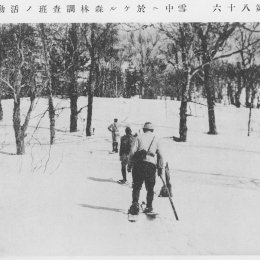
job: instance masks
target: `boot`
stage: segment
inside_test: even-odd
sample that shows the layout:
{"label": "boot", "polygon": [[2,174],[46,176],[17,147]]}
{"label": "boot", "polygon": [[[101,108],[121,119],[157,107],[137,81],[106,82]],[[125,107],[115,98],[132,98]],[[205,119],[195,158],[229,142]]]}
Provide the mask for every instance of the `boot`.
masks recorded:
{"label": "boot", "polygon": [[150,205],[149,207],[147,206],[144,210],[143,212],[146,213],[152,213],[153,211],[153,209]]}
{"label": "boot", "polygon": [[130,207],[128,211],[129,214],[134,215],[138,215],[139,213],[139,203],[138,202],[134,202]]}
{"label": "boot", "polygon": [[115,152],[118,153],[118,142],[115,142]]}
{"label": "boot", "polygon": [[112,152],[115,152],[115,142],[113,142],[112,145]]}
{"label": "boot", "polygon": [[124,181],[128,180],[126,178],[126,166],[122,165],[121,167],[121,171],[123,178]]}
{"label": "boot", "polygon": [[122,179],[117,182],[121,184],[126,184],[128,182],[126,180]]}
{"label": "boot", "polygon": [[152,205],[153,201],[154,193],[153,189],[149,189],[147,192],[147,195],[146,200],[147,204],[146,204],[148,209],[152,209]]}

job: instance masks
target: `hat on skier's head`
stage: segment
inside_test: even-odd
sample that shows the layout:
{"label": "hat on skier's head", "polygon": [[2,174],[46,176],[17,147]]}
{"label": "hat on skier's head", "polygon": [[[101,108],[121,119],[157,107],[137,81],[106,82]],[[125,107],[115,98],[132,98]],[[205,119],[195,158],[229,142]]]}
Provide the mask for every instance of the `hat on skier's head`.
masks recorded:
{"label": "hat on skier's head", "polygon": [[119,120],[116,118],[114,118],[114,122],[117,122]]}
{"label": "hat on skier's head", "polygon": [[132,132],[131,128],[127,126],[125,130],[126,135],[127,134],[131,134]]}
{"label": "hat on skier's head", "polygon": [[150,130],[154,130],[153,124],[150,122],[146,122],[144,125],[143,129]]}

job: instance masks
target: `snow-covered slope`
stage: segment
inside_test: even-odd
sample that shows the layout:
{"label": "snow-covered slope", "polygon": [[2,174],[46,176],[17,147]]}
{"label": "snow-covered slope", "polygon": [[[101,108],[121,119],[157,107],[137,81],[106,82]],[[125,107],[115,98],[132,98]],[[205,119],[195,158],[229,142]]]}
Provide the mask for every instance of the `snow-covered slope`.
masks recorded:
{"label": "snow-covered slope", "polygon": [[[216,119],[219,136],[207,136],[208,127],[206,107],[190,103],[191,115],[188,119],[188,143],[175,143],[169,137],[178,135],[179,102],[167,100],[109,99],[95,98],[93,116],[94,136],[86,138],[84,132],[86,121],[86,108],[79,114],[77,133],[69,133],[69,100],[55,100],[58,110],[56,126],[56,145],[49,147],[48,114],[41,118],[47,107],[47,100],[40,99],[33,113],[27,137],[26,155],[15,156],[15,143],[12,125],[12,100],[3,101],[4,119],[0,124],[0,192],[0,255],[164,255],[187,254],[259,254],[260,228],[260,212],[259,208],[260,194],[260,110],[253,110],[252,134],[247,138],[248,109],[220,106],[216,106]],[[140,215],[139,221],[135,223],[128,222],[126,212],[131,203],[131,187],[118,185],[116,181],[121,178],[120,165],[117,154],[109,154],[111,147],[111,137],[107,127],[114,117],[118,118],[122,126],[120,130],[123,135],[125,125],[131,126],[134,132],[138,132],[146,121],[152,121],[156,127],[156,133],[161,139],[164,152],[171,169],[171,180],[173,185],[174,201],[180,220],[176,222],[168,198],[158,198],[158,193],[162,185],[157,177],[154,208],[161,215],[153,221],[149,221],[144,215]],[[87,105],[87,98],[79,98],[79,107]],[[28,100],[22,100],[23,112],[28,108]],[[146,192],[143,186],[140,201],[145,200]],[[127,177],[131,184],[131,174]]]}

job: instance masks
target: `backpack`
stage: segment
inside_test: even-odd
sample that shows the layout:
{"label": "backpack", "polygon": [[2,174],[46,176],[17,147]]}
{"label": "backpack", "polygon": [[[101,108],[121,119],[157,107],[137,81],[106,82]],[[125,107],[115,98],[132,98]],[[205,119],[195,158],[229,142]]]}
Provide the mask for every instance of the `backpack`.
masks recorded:
{"label": "backpack", "polygon": [[147,151],[144,149],[140,150],[135,152],[133,156],[133,161],[143,161],[147,158],[146,157],[148,154],[151,155],[149,152],[150,149],[155,137],[153,137],[152,141]]}
{"label": "backpack", "polygon": [[129,154],[131,149],[131,145],[133,140],[133,138],[134,137],[130,136],[124,135],[126,136],[123,136],[121,140],[122,144],[121,143],[122,153]]}

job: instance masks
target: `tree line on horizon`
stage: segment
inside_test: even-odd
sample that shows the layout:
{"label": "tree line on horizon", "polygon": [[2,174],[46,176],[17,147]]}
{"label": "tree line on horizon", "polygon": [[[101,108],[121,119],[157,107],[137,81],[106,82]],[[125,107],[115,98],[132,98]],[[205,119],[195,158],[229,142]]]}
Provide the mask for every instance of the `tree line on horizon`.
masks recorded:
{"label": "tree line on horizon", "polygon": [[[258,96],[260,66],[258,62],[260,46],[259,23],[183,23],[151,24],[120,24],[74,23],[70,24],[0,24],[0,121],[4,115],[1,103],[1,99],[12,98],[14,103],[13,114],[13,126],[15,135],[17,155],[25,153],[25,146],[24,141],[31,114],[38,97],[48,98],[48,111],[50,122],[50,145],[55,142],[55,123],[56,109],[53,101],[53,97],[66,98],[70,99],[70,133],[78,130],[77,124],[78,114],[84,109],[78,107],[78,97],[87,95],[86,136],[92,136],[92,121],[93,97],[119,97],[130,98],[137,95],[141,98],[156,98],[164,96],[180,101],[180,112],[179,135],[175,140],[183,142],[187,141],[187,112],[188,102],[194,102],[198,98],[205,98],[208,110],[209,134],[217,135],[217,130],[214,110],[216,102],[222,102],[226,95],[231,104],[239,108],[243,104],[251,110]],[[30,98],[30,105],[23,122],[21,122],[20,100],[24,97]],[[246,94],[244,102],[241,102],[241,94],[244,89]]]}

